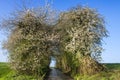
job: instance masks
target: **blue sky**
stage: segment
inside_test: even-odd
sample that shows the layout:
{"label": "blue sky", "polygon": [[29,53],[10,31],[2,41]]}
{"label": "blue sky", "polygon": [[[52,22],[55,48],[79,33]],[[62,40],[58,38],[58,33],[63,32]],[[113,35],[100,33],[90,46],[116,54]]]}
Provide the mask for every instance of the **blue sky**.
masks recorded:
{"label": "blue sky", "polygon": [[[106,23],[106,27],[109,32],[109,37],[105,39],[104,40],[105,44],[103,44],[103,46],[105,50],[106,51],[103,51],[102,55],[103,61],[101,62],[110,63],[120,63],[120,50],[119,52],[120,48],[120,0],[53,0],[53,7],[56,9],[61,10],[59,11],[66,10],[77,5],[86,5],[92,8],[93,8],[97,9],[100,14],[104,16]],[[1,22],[2,18],[7,18],[14,10],[15,9],[19,6],[23,4],[21,2],[25,0],[0,0],[0,20]],[[2,43],[6,38],[6,34],[5,36],[1,30],[0,33],[0,61],[2,61],[2,62],[7,60],[7,55],[5,54],[3,54],[3,50],[1,48]],[[30,2],[32,4],[28,5],[32,7],[40,5],[44,5],[44,1],[46,0],[33,0],[33,3]],[[28,0],[28,2],[31,1],[29,0]]]}

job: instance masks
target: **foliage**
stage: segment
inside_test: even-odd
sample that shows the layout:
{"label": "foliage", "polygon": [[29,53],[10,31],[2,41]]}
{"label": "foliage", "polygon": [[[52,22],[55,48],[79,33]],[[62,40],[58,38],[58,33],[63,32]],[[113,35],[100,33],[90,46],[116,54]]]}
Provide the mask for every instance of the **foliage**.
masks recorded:
{"label": "foliage", "polygon": [[[104,37],[107,37],[107,30],[105,29],[103,17],[99,14],[98,13],[98,12],[93,9],[87,7],[83,7],[80,6],[76,7],[71,9],[71,10],[64,12],[62,12],[58,21],[58,22],[57,26],[56,31],[58,31],[60,36],[60,49],[63,54],[65,54],[66,51],[71,53],[76,56],[76,57],[78,60],[79,69],[76,65],[76,67],[78,71],[77,73],[84,74],[94,74],[103,70],[104,70],[104,67],[100,64],[97,62],[101,60],[102,45],[102,41]],[[65,59],[63,57],[64,61],[65,63]],[[67,61],[69,65],[69,63],[71,62]],[[63,66],[65,65],[61,65],[61,67]],[[66,54],[65,56],[67,57]]]}
{"label": "foliage", "polygon": [[[37,78],[44,75],[48,70],[49,69],[50,57],[52,55],[57,56],[57,67],[61,69],[66,73],[68,73],[73,76],[79,74],[86,75],[90,75],[95,74],[104,70],[105,70],[104,66],[98,62],[101,60],[101,53],[103,49],[102,46],[102,42],[103,38],[108,36],[107,31],[105,27],[105,23],[103,17],[95,10],[88,7],[76,6],[78,7],[75,7],[70,10],[63,12],[62,11],[58,18],[50,12],[55,12],[50,10],[49,11],[49,7],[41,8],[26,9],[21,11],[16,12],[16,14],[11,17],[7,20],[4,21],[4,25],[6,29],[10,30],[10,32],[7,40],[4,45],[4,48],[8,50],[9,54],[9,58],[11,66],[11,68],[18,72],[17,73],[31,76],[31,75],[36,77]],[[21,75],[20,78],[22,77]]]}
{"label": "foliage", "polygon": [[13,18],[8,20],[6,23],[7,27],[10,29],[12,29],[9,38],[8,36],[8,41],[4,44],[4,48],[8,49],[10,62],[12,69],[13,69],[20,73],[31,75],[33,75],[37,77],[42,76],[49,69],[50,57],[50,51],[49,47],[50,43],[49,39],[50,27],[49,28],[47,23],[46,25],[46,18],[47,13],[45,14],[43,13],[41,9],[40,12],[39,12],[35,10],[31,10],[27,9],[29,10],[19,12],[17,12],[22,14],[13,16]]}
{"label": "foliage", "polygon": [[45,74],[41,76],[39,76],[39,79],[38,79],[34,76],[29,76],[24,74],[20,74],[15,71],[11,69],[10,68],[9,63],[0,63],[0,80],[37,80],[35,79],[40,80],[44,80],[43,79],[45,75]]}
{"label": "foliage", "polygon": [[95,75],[88,76],[90,75],[81,75],[79,74],[74,76],[74,80],[119,80],[120,74],[120,65],[118,62],[117,64],[113,63],[105,63],[103,64],[107,66],[105,67],[109,70],[107,72],[103,72],[105,71],[95,74]]}
{"label": "foliage", "polygon": [[[57,68],[59,68],[65,73],[70,73],[68,74],[72,73],[72,74],[76,73],[75,70],[76,70],[76,66],[78,66],[77,62],[78,64],[78,60],[75,58],[75,54],[74,56],[73,54],[69,52],[64,52],[66,53],[62,53],[59,57],[58,55],[57,60],[58,60],[57,63],[58,61]],[[62,66],[61,67],[61,65],[62,65]]]}
{"label": "foliage", "polygon": [[112,71],[110,72],[102,72],[95,74],[91,76],[87,75],[76,75],[74,78],[74,80],[119,80],[120,75],[120,71]]}
{"label": "foliage", "polygon": [[16,73],[17,72],[12,72],[3,79],[5,80],[43,80],[44,78],[44,74],[43,76],[39,76],[39,78],[37,78],[34,76],[25,75]]}

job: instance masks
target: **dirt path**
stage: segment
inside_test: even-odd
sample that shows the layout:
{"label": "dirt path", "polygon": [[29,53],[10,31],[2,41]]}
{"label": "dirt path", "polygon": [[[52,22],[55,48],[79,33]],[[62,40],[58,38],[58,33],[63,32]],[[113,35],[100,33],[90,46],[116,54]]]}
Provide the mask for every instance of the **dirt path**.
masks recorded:
{"label": "dirt path", "polygon": [[57,69],[53,68],[51,68],[51,71],[48,77],[49,78],[45,80],[74,80],[72,79],[68,76],[67,76]]}

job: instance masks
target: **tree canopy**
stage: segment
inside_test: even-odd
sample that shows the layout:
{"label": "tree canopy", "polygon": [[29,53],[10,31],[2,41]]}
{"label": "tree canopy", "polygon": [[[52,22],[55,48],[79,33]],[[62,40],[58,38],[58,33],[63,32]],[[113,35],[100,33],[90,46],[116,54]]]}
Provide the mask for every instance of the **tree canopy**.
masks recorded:
{"label": "tree canopy", "polygon": [[[66,52],[73,53],[70,55],[74,55],[77,58],[79,63],[76,64],[79,64],[80,73],[87,74],[95,73],[101,71],[102,68],[103,70],[103,67],[100,68],[98,64],[98,62],[101,58],[102,46],[102,42],[103,38],[108,36],[107,33],[107,31],[105,27],[105,22],[102,16],[95,10],[88,7],[83,7],[80,6],[76,7],[71,9],[71,10],[64,12],[61,13],[58,24],[57,25],[57,29],[59,30],[61,37],[61,50]],[[65,64],[69,64],[69,60],[70,61],[68,58],[68,62],[64,63]],[[91,67],[91,71],[89,71],[90,69]],[[72,65],[68,66],[71,67],[71,66]],[[77,65],[76,67],[78,67]],[[96,66],[96,70],[95,68]],[[98,66],[98,70],[97,68]]]}
{"label": "tree canopy", "polygon": [[50,46],[50,42],[49,38],[51,27],[46,22],[48,18],[47,17],[47,13],[46,13],[39,9],[39,11],[29,10],[28,8],[28,10],[21,12],[17,12],[21,14],[19,15],[15,15],[14,18],[7,20],[6,24],[5,24],[7,28],[9,28],[11,31],[10,36],[9,34],[8,41],[4,44],[4,48],[6,48],[8,50],[9,54],[9,58],[11,65],[12,69],[16,70],[17,72],[26,74],[30,75],[34,75],[39,77],[43,75],[49,69],[50,57],[51,52],[49,48]]}
{"label": "tree canopy", "polygon": [[19,11],[9,19],[5,21],[5,26],[11,31],[7,41],[6,43],[5,41],[4,48],[8,49],[11,66],[11,67],[18,72],[30,75],[41,76],[47,72],[49,68],[50,61],[50,57],[54,55],[57,59],[57,67],[61,69],[65,72],[71,74],[69,75],[84,74],[90,74],[88,75],[94,74],[101,71],[105,69],[104,66],[99,63],[99,61],[101,58],[101,53],[103,49],[102,46],[102,42],[103,38],[108,36],[107,31],[105,27],[105,22],[102,16],[94,9],[92,9],[88,7],[77,6],[67,11],[61,12],[59,15],[59,17],[54,14],[54,15],[47,9],[38,8],[36,9],[29,9],[21,11]]}

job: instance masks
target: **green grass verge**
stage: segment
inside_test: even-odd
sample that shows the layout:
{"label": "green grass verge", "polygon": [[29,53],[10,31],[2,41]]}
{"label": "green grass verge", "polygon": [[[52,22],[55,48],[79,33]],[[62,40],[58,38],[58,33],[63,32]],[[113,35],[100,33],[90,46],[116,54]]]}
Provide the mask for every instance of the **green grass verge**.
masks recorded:
{"label": "green grass verge", "polygon": [[114,72],[103,72],[93,75],[90,76],[86,75],[76,75],[74,78],[74,80],[120,80],[120,71],[114,71],[116,72],[112,71]]}
{"label": "green grass verge", "polygon": [[[36,79],[32,76],[24,75],[18,74],[14,71],[11,69],[10,68],[9,64],[7,63],[0,62],[0,80],[39,80],[37,79]],[[43,79],[38,79],[41,80]]]}

